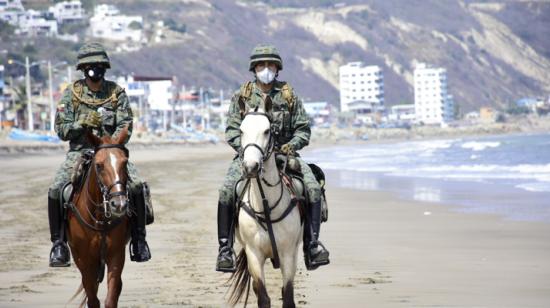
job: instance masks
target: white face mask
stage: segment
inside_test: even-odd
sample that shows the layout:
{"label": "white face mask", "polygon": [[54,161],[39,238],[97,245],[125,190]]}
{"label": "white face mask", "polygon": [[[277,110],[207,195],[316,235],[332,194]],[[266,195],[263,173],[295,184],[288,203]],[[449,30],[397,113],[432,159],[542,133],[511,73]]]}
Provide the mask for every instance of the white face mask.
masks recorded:
{"label": "white face mask", "polygon": [[268,84],[272,82],[275,78],[275,76],[276,74],[267,67],[266,67],[261,71],[256,73],[257,78],[264,84]]}

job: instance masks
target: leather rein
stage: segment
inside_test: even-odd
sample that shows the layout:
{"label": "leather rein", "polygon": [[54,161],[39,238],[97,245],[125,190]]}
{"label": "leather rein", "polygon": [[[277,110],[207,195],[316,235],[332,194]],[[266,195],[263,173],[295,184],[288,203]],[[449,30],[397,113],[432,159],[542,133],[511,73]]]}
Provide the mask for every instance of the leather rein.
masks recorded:
{"label": "leather rein", "polygon": [[[248,147],[253,147],[259,150],[262,156],[260,163],[259,171],[255,177],[246,177],[246,183],[237,200],[237,205],[241,208],[254,219],[255,219],[262,228],[268,232],[274,256],[272,260],[273,267],[276,269],[280,267],[280,261],[272,224],[277,223],[285,219],[291,212],[298,203],[296,199],[291,200],[284,212],[276,219],[271,219],[271,211],[275,209],[281,202],[284,192],[282,187],[287,186],[287,180],[283,186],[282,180],[283,176],[282,171],[278,171],[279,178],[276,183],[269,183],[263,176],[263,163],[269,159],[273,155],[274,147],[274,140],[272,136],[272,132],[270,129],[269,142],[268,140],[267,150],[262,149],[258,144],[250,143],[239,151],[239,159],[243,164],[244,153]],[[252,179],[255,179],[259,189],[262,201],[263,211],[256,211],[251,207],[249,203],[243,202],[244,193],[248,191],[248,200],[250,200],[250,191],[249,187]],[[265,194],[262,182],[269,187],[274,187],[280,184],[280,194],[274,205],[270,206]],[[253,115],[261,115],[266,116],[271,124],[271,119],[266,113],[260,112],[248,112],[245,116],[250,114]]]}
{"label": "leather rein", "polygon": [[114,187],[118,185],[124,186],[124,184],[119,180],[107,186],[101,181],[95,160],[95,155],[100,149],[117,148],[123,151],[128,158],[129,156],[129,151],[124,145],[116,144],[103,144],[96,147],[93,153],[93,162],[92,162],[96,176],[96,183],[99,187],[101,192],[103,201],[101,203],[97,203],[87,194],[88,199],[87,201],[92,204],[104,214],[105,219],[97,219],[93,213],[91,212],[89,207],[86,207],[89,215],[92,219],[94,223],[89,223],[83,218],[81,213],[72,200],[76,191],[82,192],[84,183],[88,183],[88,192],[90,189],[90,183],[89,179],[92,168],[88,168],[86,175],[86,180],[82,181],[78,189],[73,188],[69,200],[66,205],[73,213],[79,222],[81,224],[95,231],[104,233],[109,231],[118,225],[122,220],[122,216],[111,220],[112,214],[109,206],[109,202],[113,197],[126,195],[128,199],[128,181],[126,184],[125,189],[117,192],[111,192]]}

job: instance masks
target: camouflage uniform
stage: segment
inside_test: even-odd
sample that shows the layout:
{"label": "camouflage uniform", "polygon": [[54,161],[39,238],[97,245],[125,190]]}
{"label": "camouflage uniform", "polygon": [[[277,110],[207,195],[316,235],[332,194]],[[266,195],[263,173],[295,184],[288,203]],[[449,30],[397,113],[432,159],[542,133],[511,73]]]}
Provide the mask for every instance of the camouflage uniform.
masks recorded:
{"label": "camouflage uniform", "polygon": [[[272,103],[271,111],[273,135],[275,147],[284,153],[291,153],[301,149],[309,144],[310,134],[309,120],[302,103],[287,83],[276,80],[277,73],[283,69],[283,62],[275,46],[260,44],[253,49],[250,57],[249,70],[255,74],[257,81],[244,83],[238,92],[233,96],[229,109],[229,114],[225,134],[227,143],[238,152],[241,147],[241,138],[240,126],[242,121],[240,104],[244,103],[248,108],[253,110],[265,102],[265,95],[270,96]],[[233,237],[232,233],[235,216],[235,200],[234,191],[235,185],[242,175],[240,160],[235,157],[229,168],[223,184],[219,191],[218,214],[218,234],[219,250],[217,259],[216,270],[223,272],[235,272],[235,254],[232,247]],[[318,267],[329,263],[329,253],[318,240],[320,230],[321,214],[321,188],[308,164],[298,157],[296,158],[300,164],[309,200],[304,221],[304,255],[307,269],[312,270]],[[257,83],[269,85],[271,89],[269,93],[264,93]]]}
{"label": "camouflage uniform", "polygon": [[[70,255],[63,232],[65,226],[60,201],[63,186],[70,181],[75,164],[84,150],[94,149],[87,139],[85,130],[92,129],[93,133],[99,136],[107,136],[116,137],[124,127],[128,127],[128,136],[124,143],[128,142],[132,132],[133,117],[127,96],[122,88],[112,81],[108,81],[103,78],[106,69],[110,68],[110,61],[104,48],[99,43],[86,43],[78,50],[78,60],[76,68],[84,72],[86,79],[79,80],[69,86],[65,91],[62,98],[58,104],[55,122],[55,129],[61,140],[69,141],[70,147],[65,159],[57,172],[53,183],[50,187],[48,195],[48,213],[51,237],[53,244],[50,254],[50,267],[70,266]],[[139,178],[136,168],[132,163],[128,161],[127,168],[130,189],[129,193],[131,210],[136,215],[131,215],[130,222],[132,240],[130,244],[130,257],[132,261],[143,262],[150,259],[150,252],[145,238],[146,212],[147,201],[149,201],[149,193],[147,185]],[[92,83],[102,86],[98,91],[92,91],[85,82],[89,79]]]}
{"label": "camouflage uniform", "polygon": [[[280,132],[275,136],[275,143],[277,147],[287,143],[291,144],[296,152],[309,144],[310,134],[309,119],[306,113],[301,100],[293,92],[286,82],[276,81],[269,95],[273,101],[272,113],[273,117],[271,121],[276,131]],[[240,132],[239,128],[242,120],[238,102],[240,96],[243,90],[236,93],[233,97],[229,109],[229,113],[225,135],[227,143],[238,152],[241,146],[240,141]],[[229,168],[223,185],[220,190],[220,200],[232,205],[235,183],[241,178],[242,174],[239,161],[236,157],[232,162]],[[312,171],[308,164],[298,157],[296,157],[300,164],[302,172],[304,176],[304,183],[307,189],[310,203],[321,201],[321,188]],[[263,103],[262,92],[255,83],[246,83],[242,87],[251,87],[250,97],[244,101],[251,110]],[[292,109],[283,94],[283,89],[289,92]]]}
{"label": "camouflage uniform", "polygon": [[[82,115],[103,108],[102,117],[102,125],[98,134],[100,136],[107,135],[115,137],[119,134],[123,127],[128,126],[128,141],[132,132],[132,127],[133,115],[126,95],[123,89],[113,82],[105,80],[100,91],[96,92],[89,90],[83,79],[79,80],[67,88],[64,93],[62,98],[58,104],[55,122],[55,129],[61,140],[69,141],[70,147],[65,160],[57,171],[54,181],[49,190],[50,195],[58,196],[64,184],[70,181],[74,165],[76,161],[81,155],[82,150],[90,149],[94,149],[93,145],[89,143],[85,136],[84,129],[76,120]],[[142,185],[142,181],[139,177],[136,169],[133,163],[128,162],[127,166],[131,189]],[[77,88],[82,100],[73,99],[73,90]],[[117,96],[116,103],[109,99],[113,95]],[[92,103],[87,105],[86,101]]]}

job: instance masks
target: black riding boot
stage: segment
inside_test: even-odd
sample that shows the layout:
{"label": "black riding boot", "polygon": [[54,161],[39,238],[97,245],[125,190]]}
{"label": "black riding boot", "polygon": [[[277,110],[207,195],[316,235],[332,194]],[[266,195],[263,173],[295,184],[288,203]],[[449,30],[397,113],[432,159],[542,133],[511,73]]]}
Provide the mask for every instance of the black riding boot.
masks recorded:
{"label": "black riding boot", "polygon": [[146,227],[145,229],[146,222],[145,203],[141,189],[138,193],[132,194],[133,198],[134,212],[130,219],[131,230],[130,257],[131,261],[140,262],[144,262],[148,261],[151,257],[150,249],[146,241]]}
{"label": "black riding boot", "polygon": [[218,230],[219,252],[217,259],[216,271],[225,272],[235,272],[236,269],[235,264],[236,262],[235,253],[232,247],[233,241],[232,229],[233,227],[233,206],[219,202],[218,203],[218,214],[217,218],[218,222]]}
{"label": "black riding boot", "polygon": [[320,266],[329,264],[330,263],[328,250],[324,246],[318,239],[319,238],[321,219],[321,201],[310,204],[309,211],[309,215],[307,215],[304,227],[304,245],[303,245],[306,268],[309,270],[314,270]]}
{"label": "black riding boot", "polygon": [[62,237],[62,229],[64,226],[61,206],[59,199],[48,196],[48,213],[51,238],[53,245],[50,252],[49,261],[49,267],[66,267],[70,265],[70,254],[69,249],[66,243],[66,239]]}

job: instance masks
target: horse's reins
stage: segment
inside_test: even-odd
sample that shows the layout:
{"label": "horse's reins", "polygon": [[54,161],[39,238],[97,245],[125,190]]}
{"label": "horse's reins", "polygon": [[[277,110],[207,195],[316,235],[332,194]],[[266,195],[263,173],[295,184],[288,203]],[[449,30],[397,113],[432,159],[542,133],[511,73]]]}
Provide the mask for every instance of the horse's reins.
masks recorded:
{"label": "horse's reins", "polygon": [[[276,183],[272,184],[263,178],[263,163],[269,159],[273,153],[274,147],[274,140],[270,130],[270,134],[268,144],[268,150],[264,151],[260,146],[254,143],[249,143],[239,151],[239,157],[242,163],[244,157],[244,153],[248,147],[253,147],[259,150],[262,156],[260,163],[258,174],[254,177],[258,185],[262,200],[263,212],[258,212],[253,209],[247,204],[242,202],[242,198],[250,183],[251,178],[247,178],[245,185],[236,203],[248,214],[256,220],[262,228],[268,232],[274,256],[272,260],[273,267],[276,269],[280,267],[280,261],[272,224],[281,221],[288,216],[296,204],[296,202],[291,202],[287,208],[280,217],[274,220],[271,219],[271,211],[279,205],[283,195],[283,189],[281,172],[279,170],[279,179]],[[270,207],[263,188],[262,181],[269,187],[274,187],[277,185],[281,185],[281,190],[279,198],[275,204],[271,207]],[[268,118],[268,119],[271,124],[271,119],[267,114],[260,112],[249,112],[244,115],[262,115]],[[248,190],[249,199],[250,201],[250,190]],[[265,218],[257,215],[263,214]],[[262,223],[265,223],[265,228]]]}
{"label": "horse's reins", "polygon": [[[94,214],[90,212],[89,207],[86,207],[88,213],[93,220],[94,225],[85,220],[80,212],[73,202],[68,202],[67,204],[68,208],[72,211],[79,222],[83,225],[95,231],[102,232],[107,232],[119,224],[122,220],[121,217],[110,221],[111,214],[108,208],[108,202],[112,197],[124,195],[128,195],[128,189],[112,193],[111,192],[112,188],[118,185],[124,185],[121,181],[117,181],[108,186],[103,184],[99,176],[97,166],[94,161],[94,170],[96,173],[96,181],[101,191],[103,199],[103,203],[97,203],[87,195],[88,201],[96,207],[103,207],[103,212],[108,221],[96,219]],[[128,150],[124,145],[116,144],[104,144],[97,146],[94,152],[94,160],[96,155],[99,150],[109,148],[117,148],[123,150],[127,157],[129,156]],[[90,187],[89,177],[92,169],[89,168],[86,176],[87,180],[82,182],[77,191],[81,191],[85,181],[88,183],[88,187]],[[73,188],[69,201],[77,190]],[[96,227],[95,225],[98,225],[102,227]]]}

